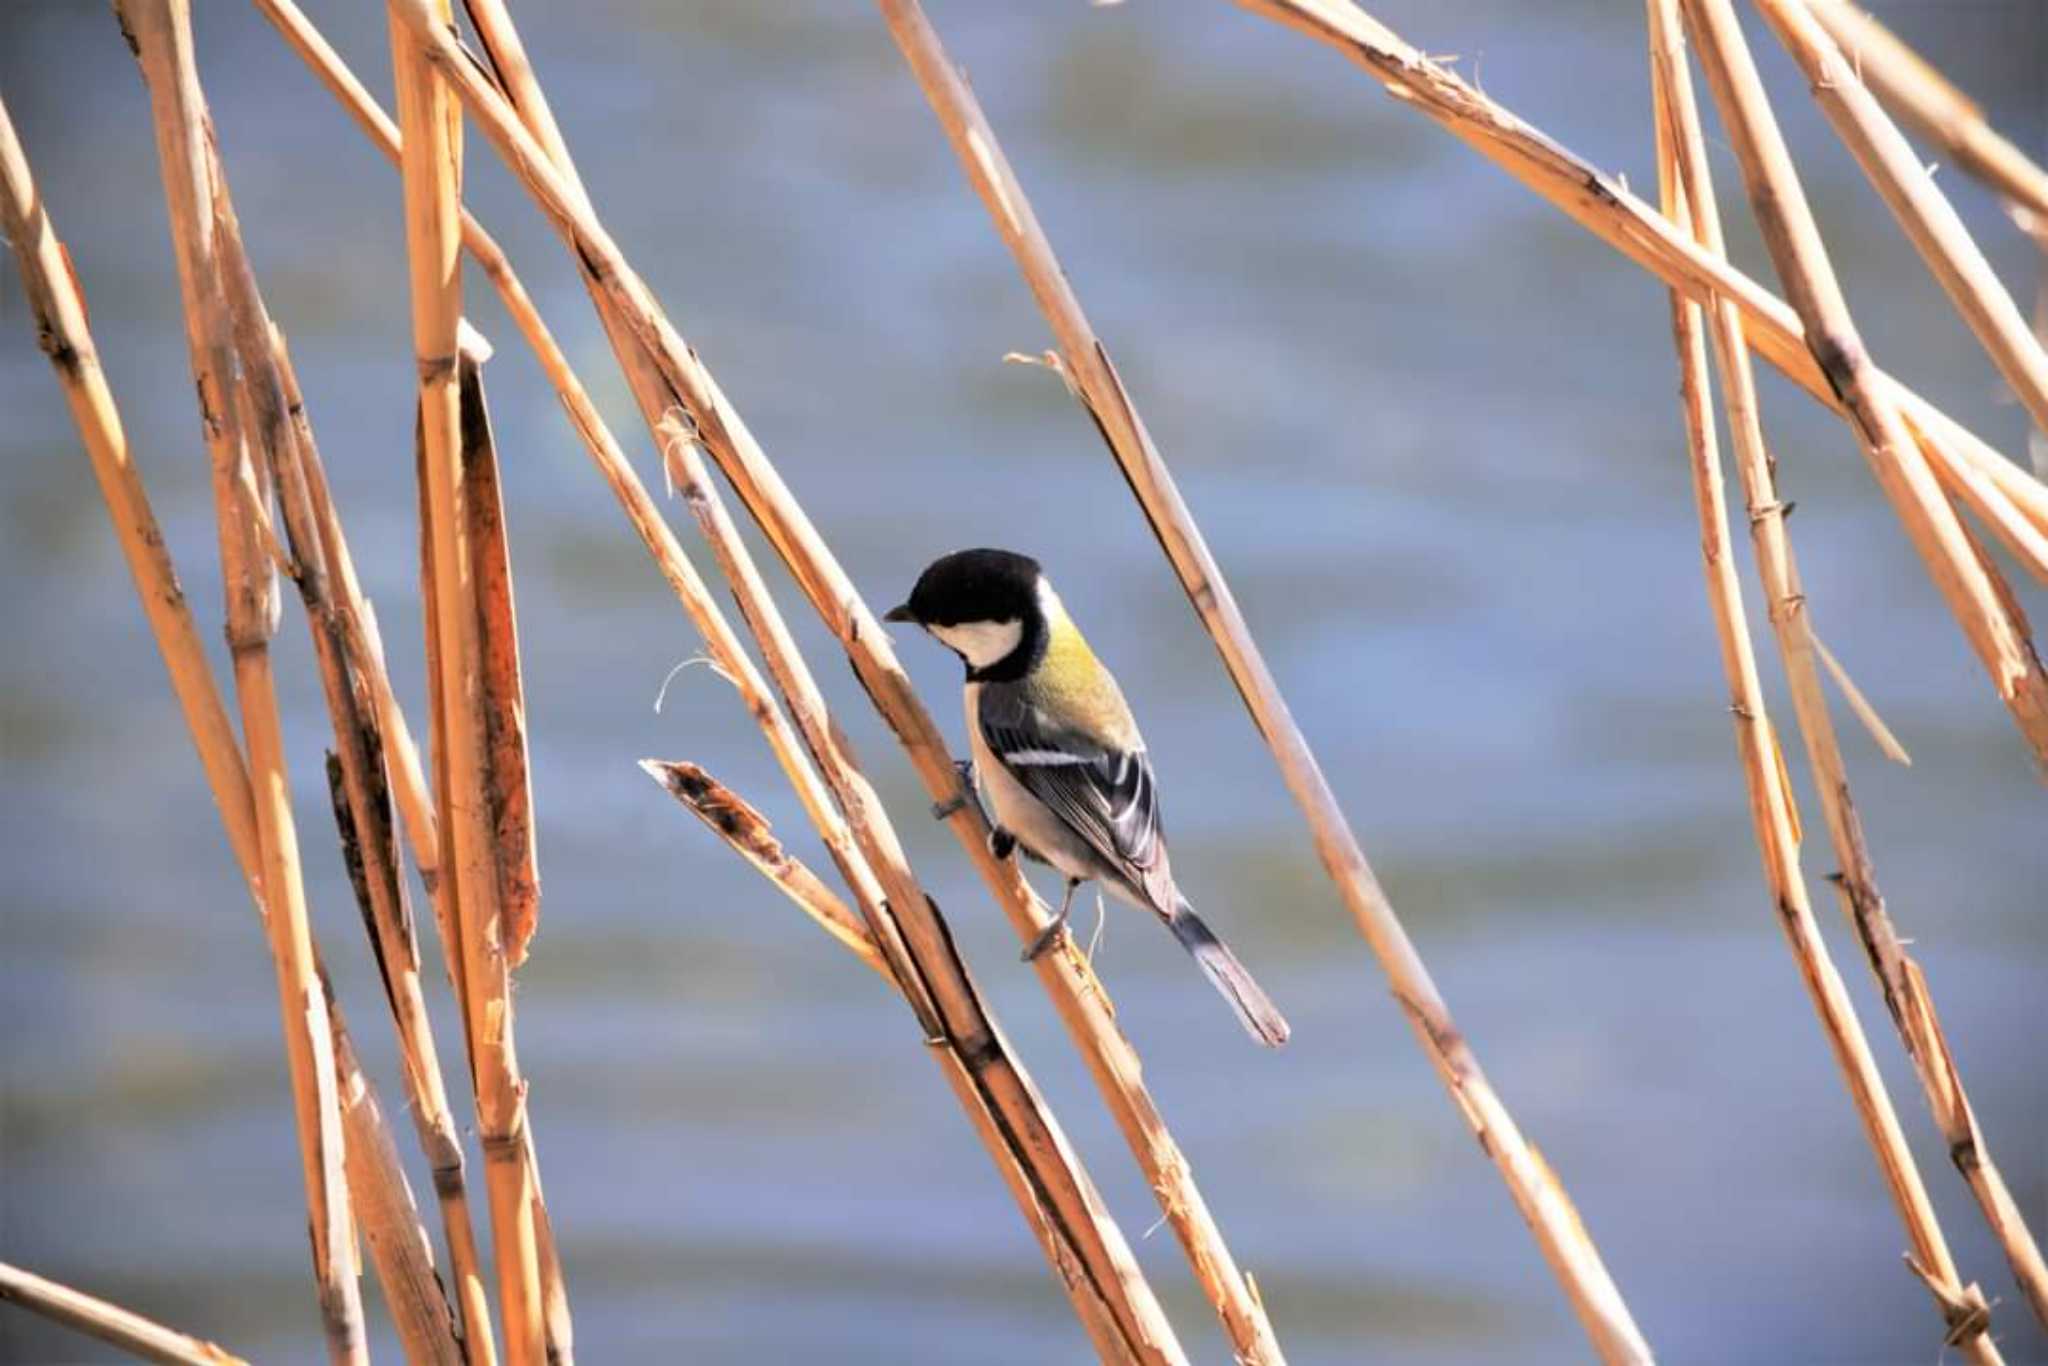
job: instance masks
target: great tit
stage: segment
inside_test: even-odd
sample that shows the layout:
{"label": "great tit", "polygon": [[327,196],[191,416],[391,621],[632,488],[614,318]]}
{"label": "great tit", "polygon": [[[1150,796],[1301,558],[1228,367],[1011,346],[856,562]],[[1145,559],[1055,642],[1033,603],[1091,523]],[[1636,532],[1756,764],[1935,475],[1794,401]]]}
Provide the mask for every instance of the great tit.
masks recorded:
{"label": "great tit", "polygon": [[1065,894],[1058,915],[1025,956],[1034,959],[1054,942],[1067,920],[1076,890],[1083,881],[1097,880],[1114,896],[1158,916],[1170,928],[1259,1043],[1277,1047],[1289,1038],[1289,1026],[1240,962],[1195,913],[1175,885],[1160,822],[1154,775],[1142,738],[1115,679],[1094,654],[1034,559],[997,549],[971,549],[943,556],[923,570],[908,601],[885,614],[886,621],[917,624],[957,654],[966,666],[965,709],[974,772],[994,811],[992,846],[1000,858],[1016,846],[1066,876]]}

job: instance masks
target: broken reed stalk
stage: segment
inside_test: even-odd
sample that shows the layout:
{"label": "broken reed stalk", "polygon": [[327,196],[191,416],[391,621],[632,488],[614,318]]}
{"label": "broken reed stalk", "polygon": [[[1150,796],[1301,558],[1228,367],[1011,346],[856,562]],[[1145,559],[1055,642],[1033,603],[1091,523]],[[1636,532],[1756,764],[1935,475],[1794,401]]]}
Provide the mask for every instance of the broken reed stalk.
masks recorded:
{"label": "broken reed stalk", "polygon": [[2041,431],[2048,432],[2048,356],[2018,308],[1927,169],[1803,0],[1757,0],[1757,7],[1803,71],[1817,103],[1897,219],[1999,371]]}
{"label": "broken reed stalk", "polygon": [[894,988],[896,984],[862,916],[851,908],[799,859],[789,853],[775,836],[769,822],[758,810],[695,764],[642,759],[642,769],[687,808],[839,943]]}
{"label": "broken reed stalk", "polygon": [[[1754,377],[1735,308],[1723,300],[1711,311],[1712,339],[1745,493],[1753,547],[1790,691],[1839,872],[1832,876],[1955,1164],[1970,1186],[2036,1315],[2047,1324],[2048,1272],[1979,1130],[1920,968],[1907,952],[1886,909],[1815,663],[1827,656],[1813,631],[1762,431]],[[1649,0],[1653,89],[1661,102],[1658,123],[1666,212],[1686,224],[1705,250],[1721,256],[1725,248],[1702,125],[1685,61],[1678,0]]]}
{"label": "broken reed stalk", "polygon": [[[880,10],[980,198],[1014,257],[1060,346],[1063,374],[1103,436],[1310,826],[1322,862],[1383,968],[1426,1053],[1501,1176],[1601,1357],[1611,1361],[1648,1360],[1650,1351],[1555,1173],[1535,1156],[1486,1078],[1384,894],[1254,640],[1233,595],[1061,267],[988,121],[915,0],[881,0]],[[1229,1316],[1264,1316],[1228,1261],[1214,1267],[1214,1286]]]}
{"label": "broken reed stalk", "polygon": [[174,1366],[247,1366],[245,1360],[212,1343],[175,1330],[119,1306],[0,1261],[0,1302],[12,1303],[144,1359]]}
{"label": "broken reed stalk", "polygon": [[[490,1197],[504,1351],[511,1366],[540,1366],[547,1348],[536,1217],[534,1163],[524,1130],[526,1086],[519,1073],[509,973],[524,945],[505,913],[494,812],[503,809],[513,779],[495,764],[488,731],[481,551],[468,525],[458,339],[462,299],[460,218],[461,111],[393,9],[391,45],[405,151],[402,169],[424,467],[424,541],[431,546],[426,601],[436,648],[435,767],[444,854],[441,872],[452,895],[479,1131]],[[437,18],[446,23],[451,13],[443,0]]]}
{"label": "broken reed stalk", "polygon": [[233,343],[216,247],[204,104],[194,62],[187,0],[120,0],[116,7],[148,85],[183,301],[188,344],[211,461],[227,604],[227,631],[248,754],[266,922],[275,963],[310,1219],[316,1280],[330,1358],[340,1363],[367,1360],[354,1256],[331,1039],[314,965],[268,641],[277,624],[279,602],[272,557],[279,554],[264,505],[268,476],[253,463],[233,374]]}
{"label": "broken reed stalk", "polygon": [[244,388],[251,397],[254,439],[273,478],[290,552],[291,575],[300,592],[337,744],[329,765],[337,813],[370,943],[393,1017],[407,1102],[434,1178],[465,1334],[481,1364],[495,1358],[467,1197],[462,1147],[449,1107],[420,977],[418,945],[401,869],[384,762],[384,732],[363,665],[382,678],[381,660],[366,655],[352,660],[330,566],[330,547],[345,547],[330,502],[323,520],[311,492],[318,458],[310,423],[278,329],[272,324],[245,253],[218,148],[209,140],[218,250]]}
{"label": "broken reed stalk", "polygon": [[[0,219],[17,250],[26,292],[37,320],[39,338],[66,391],[160,651],[165,660],[237,862],[262,916],[260,857],[253,798],[246,769],[138,471],[134,466],[119,416],[90,335],[82,293],[36,189],[4,108],[0,103],[0,168],[6,189]],[[434,1280],[430,1247],[423,1231],[400,1243],[391,1263],[378,1262],[380,1278],[393,1268],[415,1284]],[[357,1114],[357,1125],[381,1121],[373,1110]],[[339,1027],[339,1011],[328,1001],[331,1019]]]}
{"label": "broken reed stalk", "polygon": [[2026,213],[2037,227],[2048,226],[2048,172],[1990,126],[1979,106],[1868,13],[1845,0],[1804,0],[1806,6],[1852,63],[1862,83],[1898,116],[1906,119],[1943,150],[1950,159]]}
{"label": "broken reed stalk", "polygon": [[[1348,0],[1237,0],[1242,6],[1324,43],[1357,64],[1401,101],[1418,109],[1623,254],[1704,306],[1725,295],[1741,309],[1748,345],[1830,408],[1847,416],[1848,409],[1808,347],[1798,312],[1748,277],[1705,252],[1642,200],[1392,33]],[[1917,394],[1872,365],[1868,384],[1896,404],[1908,421],[1952,461],[1976,469],[2006,512],[2048,533],[2048,488]],[[2023,665],[2017,687],[2005,669],[2015,661],[2002,657],[1991,670],[1992,682],[2039,759],[2048,764],[2048,741],[2034,696],[2042,689],[2038,668]],[[1938,562],[1929,569],[1938,579],[1952,571],[1981,582],[1982,569]],[[1990,634],[2010,638],[2014,624],[2002,610],[1994,612]],[[1961,624],[1978,644],[1978,601]]]}
{"label": "broken reed stalk", "polygon": [[[1947,1341],[1980,1362],[1999,1359],[1988,1335],[1989,1309],[1976,1287],[1962,1284],[1843,983],[1820,936],[1799,864],[1800,835],[1779,741],[1770,725],[1745,618],[1729,530],[1711,400],[1703,310],[1674,290],[1672,300],[1674,339],[1681,367],[1681,392],[1709,595],[1717,628],[1755,830],[1766,877],[1785,933],[1914,1249],[1916,1262],[1945,1315]],[[1769,565],[1767,593],[1819,784],[1823,786],[1832,834],[1862,852],[1861,835],[1838,822],[1855,821],[1814,664],[1810,628],[1783,530],[1783,509],[1773,501],[1751,505],[1753,522],[1770,521],[1773,535],[1758,557]],[[1667,215],[1679,226],[1713,238],[1719,233],[1701,232],[1704,164],[1696,109],[1683,63],[1677,0],[1652,0],[1650,10],[1659,171]],[[1731,395],[1731,424],[1742,450],[1747,485],[1770,478],[1749,377],[1723,372]],[[1732,320],[1724,310],[1716,325],[1724,330]]]}

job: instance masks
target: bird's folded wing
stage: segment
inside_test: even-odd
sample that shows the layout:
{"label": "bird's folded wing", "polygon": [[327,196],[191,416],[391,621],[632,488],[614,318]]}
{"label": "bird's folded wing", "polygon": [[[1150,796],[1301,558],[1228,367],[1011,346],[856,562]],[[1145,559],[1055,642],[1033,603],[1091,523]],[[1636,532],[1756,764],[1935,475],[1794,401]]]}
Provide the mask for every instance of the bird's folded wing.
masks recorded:
{"label": "bird's folded wing", "polygon": [[1135,887],[1150,892],[1148,875],[1162,863],[1163,852],[1152,768],[1143,748],[1123,748],[1052,723],[1017,690],[983,688],[978,717],[988,748],[1012,776],[1087,842],[1100,857]]}

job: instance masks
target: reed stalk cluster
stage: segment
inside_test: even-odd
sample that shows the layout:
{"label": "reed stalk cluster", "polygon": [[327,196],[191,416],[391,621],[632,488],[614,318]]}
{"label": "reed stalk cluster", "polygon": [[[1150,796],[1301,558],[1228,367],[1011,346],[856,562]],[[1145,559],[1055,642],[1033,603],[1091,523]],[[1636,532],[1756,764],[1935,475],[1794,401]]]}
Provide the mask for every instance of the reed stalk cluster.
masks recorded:
{"label": "reed stalk cluster", "polygon": [[[53,363],[272,955],[308,1216],[319,1321],[331,1360],[367,1360],[358,1248],[363,1250],[409,1360],[566,1363],[575,1357],[567,1291],[518,1058],[515,976],[541,916],[511,547],[483,374],[490,346],[464,321],[465,255],[501,298],[629,526],[759,731],[832,863],[828,877],[777,839],[755,807],[692,762],[647,760],[649,775],[903,1000],[902,1044],[930,1055],[1010,1192],[1092,1345],[1107,1362],[1189,1359],[1106,1202],[978,987],[741,524],[750,521],[843,656],[1022,944],[1049,922],[1014,863],[994,856],[989,828],[875,614],[707,367],[604,226],[504,0],[387,0],[396,117],[382,109],[292,0],[253,1],[354,122],[397,166],[403,207],[418,418],[414,467],[428,684],[424,758],[387,669],[284,338],[251,268],[201,81],[188,0],[116,0],[147,89],[219,534],[232,693],[223,695],[152,508],[97,351],[77,281],[3,105],[4,219],[44,350]],[[1343,0],[1241,0],[1362,67],[1400,102],[1434,120],[1670,288],[1684,435],[1739,764],[1769,896],[1939,1318],[1938,1343],[1997,1362],[1990,1300],[1949,1250],[1878,1064],[1819,929],[1784,741],[1750,639],[1715,410],[1716,374],[1750,547],[1836,870],[1827,876],[1868,961],[1941,1138],[2003,1251],[2025,1306],[2048,1327],[2048,1270],[1970,1107],[1925,975],[1893,923],[1853,799],[1822,673],[1835,679],[1854,715],[1906,758],[1818,637],[1776,489],[1751,358],[1759,355],[1845,419],[1902,529],[2037,760],[2048,763],[2048,679],[1987,531],[2024,571],[2048,582],[2048,488],[1879,367],[1850,313],[1730,0],[1646,0],[1660,202],[1655,208]],[[880,16],[1043,315],[1056,347],[1046,355],[1103,439],[1307,822],[1325,871],[1399,1001],[1419,1045],[1520,1212],[1596,1354],[1608,1362],[1649,1361],[1650,1344],[1561,1182],[1509,1113],[1461,1031],[1374,873],[1115,364],[1092,326],[983,110],[916,0],[879,0]],[[2048,433],[2048,356],[1905,136],[1896,116],[2005,198],[2019,222],[2048,226],[2048,178],[1937,73],[1844,0],[1755,0],[1770,30],[1997,370]],[[290,580],[311,637],[333,749],[326,759],[332,811],[398,1047],[401,1107],[432,1177],[439,1241],[407,1184],[390,1108],[363,1068],[323,966],[300,863],[271,648]],[[1064,932],[1035,972],[1239,1361],[1285,1359],[1254,1278],[1239,1265],[1145,1079],[1105,986]],[[480,142],[512,171],[569,254],[710,570],[699,569],[499,247],[463,203],[464,158]],[[228,1362],[221,1348],[1,1265],[0,1295],[153,1360]],[[1740,165],[1784,298],[1728,262],[1690,45]],[[432,912],[473,1108],[452,1101],[429,1011],[408,861]],[[474,1132],[492,1255],[486,1269],[462,1131]]]}

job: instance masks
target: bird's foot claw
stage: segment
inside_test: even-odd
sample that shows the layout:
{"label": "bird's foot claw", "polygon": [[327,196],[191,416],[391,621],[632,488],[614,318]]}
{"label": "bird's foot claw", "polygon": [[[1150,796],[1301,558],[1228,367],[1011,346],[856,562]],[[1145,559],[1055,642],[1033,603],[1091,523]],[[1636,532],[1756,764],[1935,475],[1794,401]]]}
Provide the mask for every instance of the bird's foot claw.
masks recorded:
{"label": "bird's foot claw", "polygon": [[1062,936],[1066,927],[1065,917],[1059,917],[1050,922],[1021,954],[1021,961],[1032,964],[1053,948]]}
{"label": "bird's foot claw", "polygon": [[944,821],[965,808],[973,800],[974,786],[974,776],[972,762],[964,760],[955,760],[953,764],[959,788],[952,797],[932,804],[931,811],[934,819]]}
{"label": "bird's foot claw", "polygon": [[1008,831],[1000,827],[992,827],[988,837],[988,847],[991,854],[998,861],[1007,860],[1016,849],[1016,838]]}

